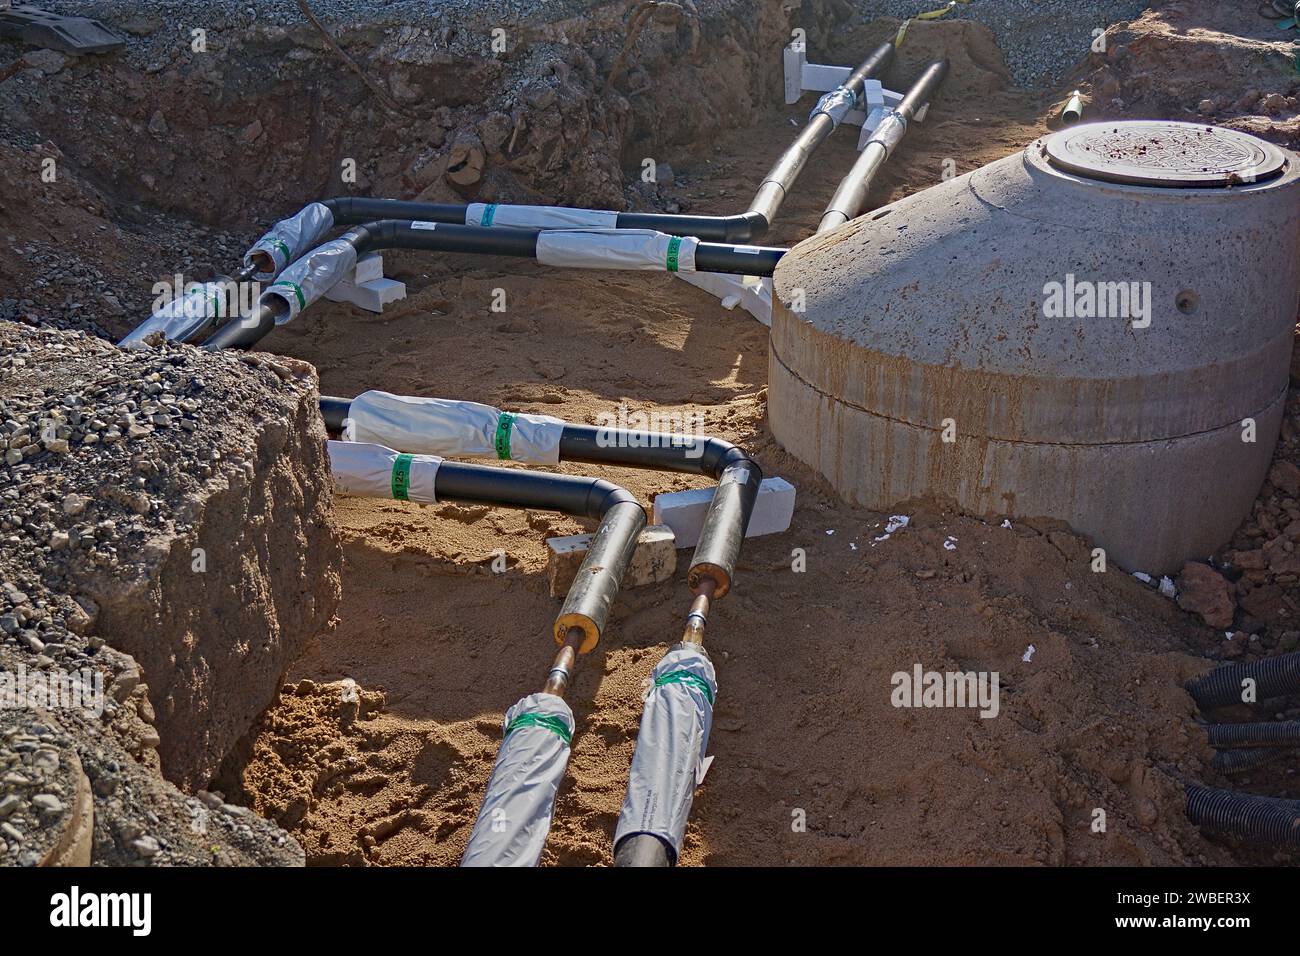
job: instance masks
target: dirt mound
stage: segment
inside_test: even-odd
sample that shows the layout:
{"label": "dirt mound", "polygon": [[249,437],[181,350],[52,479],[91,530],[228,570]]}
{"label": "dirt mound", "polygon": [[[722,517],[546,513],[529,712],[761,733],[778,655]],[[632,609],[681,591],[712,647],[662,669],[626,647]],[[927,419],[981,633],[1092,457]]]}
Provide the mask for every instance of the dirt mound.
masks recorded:
{"label": "dirt mound", "polygon": [[1229,5],[1210,0],[1179,0],[1155,5],[1130,23],[1108,29],[1104,38],[1105,50],[1093,53],[1071,82],[1091,94],[1086,119],[1127,118],[1165,118],[1204,121],[1245,131],[1294,149],[1300,144],[1300,84],[1292,33],[1278,30],[1278,21],[1258,15],[1256,5]]}

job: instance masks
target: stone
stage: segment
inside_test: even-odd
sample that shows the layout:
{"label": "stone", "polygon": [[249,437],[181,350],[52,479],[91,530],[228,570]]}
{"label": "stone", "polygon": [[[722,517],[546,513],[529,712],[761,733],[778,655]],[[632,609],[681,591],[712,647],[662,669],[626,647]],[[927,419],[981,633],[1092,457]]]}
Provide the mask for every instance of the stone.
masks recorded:
{"label": "stone", "polygon": [[1229,591],[1229,583],[1223,576],[1207,565],[1195,562],[1186,562],[1177,578],[1178,595],[1177,604],[1185,610],[1200,615],[1206,624],[1220,630],[1228,629],[1232,625],[1235,605]]}
{"label": "stone", "polygon": [[[665,525],[653,525],[644,529],[638,537],[634,553],[621,584],[623,588],[638,587],[669,580],[677,570],[676,545],[673,530]],[[554,597],[564,597],[572,584],[594,536],[590,534],[555,536],[547,539],[549,593]]]}

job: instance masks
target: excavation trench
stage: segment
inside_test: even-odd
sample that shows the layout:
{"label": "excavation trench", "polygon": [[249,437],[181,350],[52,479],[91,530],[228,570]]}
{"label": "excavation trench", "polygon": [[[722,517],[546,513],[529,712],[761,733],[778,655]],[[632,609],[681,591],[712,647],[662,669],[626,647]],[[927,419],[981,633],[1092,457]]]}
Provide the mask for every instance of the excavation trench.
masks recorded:
{"label": "excavation trench", "polygon": [[[764,423],[766,329],[665,275],[561,272],[518,260],[422,256],[400,251],[385,254],[410,296],[376,318],[325,302],[267,336],[260,347],[307,359],[320,367],[324,393],[351,395],[372,387],[403,394],[446,395],[593,424],[616,412],[655,427],[703,416],[703,431],[738,443],[800,488],[801,504],[788,534],[747,541],[735,592],[711,611],[709,647],[719,678],[711,752],[718,759],[697,795],[682,863],[1146,863],[1228,859],[1226,850],[1204,842],[1185,821],[1180,768],[1208,764],[1212,751],[1169,713],[1192,713],[1182,683],[1204,667],[1191,656],[1197,633],[1183,617],[1128,580],[1083,575],[1084,542],[1049,526],[1005,528],[918,502],[907,532],[878,543],[884,517],[851,510],[770,439]],[[543,539],[593,526],[551,514],[339,498],[345,537],[344,602],[336,632],[322,636],[289,673],[286,690],[221,784],[292,831],[315,864],[456,864],[464,853],[501,739],[501,716],[553,652]],[[559,792],[544,864],[608,864],[635,743],[645,680],[679,632],[684,570],[672,582],[620,593],[606,641],[575,672],[569,692],[576,725],[566,781]],[[1039,134],[1047,105],[1006,91],[952,30],[947,50],[929,46],[902,59],[906,77],[939,53],[955,60],[945,97],[879,174],[870,200],[875,205],[933,184],[955,153],[960,172],[1006,154]],[[673,164],[697,212],[739,209],[806,111],[766,110],[750,128],[722,136],[710,161]],[[1010,720],[982,721],[974,713],[899,710],[862,687],[888,682],[917,659],[934,668],[1001,670]],[[782,245],[810,233],[856,153],[847,135],[823,145],[764,241]],[[648,503],[656,493],[708,484],[687,476],[561,463],[558,471],[604,476]],[[1110,806],[1118,821],[1103,839],[1089,839],[1094,801]],[[1031,643],[1048,663],[1045,674],[1020,661]],[[1129,668],[1145,675],[1138,688],[1115,694]],[[809,556],[808,571],[791,570],[794,547]],[[1069,611],[1054,598],[1070,583]]]}
{"label": "excavation trench", "polygon": [[[790,531],[746,541],[733,592],[710,609],[708,649],[717,675],[709,772],[695,799],[681,864],[1177,864],[1255,859],[1199,835],[1184,817],[1185,782],[1224,786],[1183,684],[1205,669],[1206,629],[1126,574],[1090,574],[1088,543],[1056,525],[959,515],[932,501],[899,504],[910,524],[887,536],[884,515],[853,508],[772,440],[765,423],[768,330],[668,274],[560,271],[522,259],[385,250],[386,273],[406,283],[408,297],[375,315],[325,300],[265,337],[257,347],[315,364],[323,393],[446,396],[575,422],[711,434],[740,446],[800,492]],[[283,691],[211,785],[286,827],[316,865],[455,865],[463,856],[500,746],[504,710],[535,687],[556,649],[551,627],[559,603],[547,593],[545,537],[593,530],[596,523],[545,511],[338,497],[334,503],[344,537],[343,601],[334,630],[319,635],[287,672]],[[623,209],[622,168],[633,181],[643,152],[672,167],[676,181],[634,195],[653,212],[739,213],[816,100],[779,108],[779,31],[767,25],[750,39],[773,60],[760,66],[728,55],[706,90],[743,76],[752,105],[702,95],[700,117],[650,122],[651,100],[588,122],[577,142],[517,141],[538,154],[533,166],[492,163],[477,196],[449,190],[437,158],[464,127],[454,105],[438,144],[399,142],[395,119],[383,118],[364,193],[446,202],[540,202]],[[572,751],[542,863],[608,865],[641,717],[645,681],[681,632],[689,551],[672,581],[619,593],[603,642],[576,668],[566,695],[574,714]],[[913,24],[886,83],[898,89],[939,56],[952,62],[941,97],[875,177],[868,205],[880,205],[1010,154],[1044,132],[1060,97],[1012,90],[988,33],[970,23]],[[172,208],[256,238],[249,219],[273,220],[327,194],[343,122],[321,116],[312,127],[262,123],[263,168],[228,161],[248,151],[226,142],[170,162],[175,174],[203,162],[204,187]],[[828,201],[856,159],[855,130],[822,143],[762,243],[785,247],[814,232]],[[891,680],[920,661],[927,670],[1001,673],[1001,719],[982,719],[976,710],[899,708],[890,703]],[[561,462],[556,472],[607,479],[647,505],[658,493],[712,485],[711,477]],[[811,60],[855,64],[898,26],[887,23],[810,39]],[[122,174],[121,194],[149,191],[123,163],[73,156],[102,183]],[[416,78],[466,93],[485,78],[444,63]],[[543,158],[555,149],[584,157],[573,177],[557,177]],[[224,117],[232,128],[248,114],[229,75]],[[734,127],[715,129],[724,106]]]}

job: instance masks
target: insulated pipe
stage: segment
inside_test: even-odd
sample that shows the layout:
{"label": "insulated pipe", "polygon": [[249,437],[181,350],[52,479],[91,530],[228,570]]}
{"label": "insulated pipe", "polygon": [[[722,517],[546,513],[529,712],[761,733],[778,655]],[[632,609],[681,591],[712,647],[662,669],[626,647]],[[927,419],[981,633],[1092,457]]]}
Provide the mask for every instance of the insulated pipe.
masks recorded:
{"label": "insulated pipe", "polygon": [[[669,234],[727,243],[744,243],[758,239],[768,230],[786,196],[816,148],[826,140],[840,122],[836,114],[819,110],[813,113],[807,124],[766,174],[746,212],[727,216],[627,212],[617,213],[616,229],[651,229]],[[466,224],[468,206],[455,204],[441,204],[361,197],[341,197],[320,201],[333,212],[335,224],[345,225],[365,223],[377,219],[410,219],[450,224]],[[854,105],[861,101],[866,79],[879,75],[892,61],[895,51],[893,42],[885,42],[873,51],[849,76],[842,85],[819,100],[819,107],[838,95]]]}
{"label": "insulated pipe", "polygon": [[[536,258],[538,253],[538,240],[546,230],[484,227],[390,219],[355,226],[341,237],[302,257],[283,273],[278,285],[293,286],[301,299],[303,291],[283,278],[326,249],[350,246],[355,259],[371,251],[392,248]],[[703,271],[763,276],[771,276],[777,263],[787,250],[782,248],[726,245],[685,240],[694,244],[695,269]],[[268,334],[278,322],[293,314],[283,293],[266,292],[250,316],[230,321],[202,344],[205,349],[250,348]],[[317,277],[315,295],[321,295],[342,276],[326,277]],[[671,247],[681,240],[665,237]],[[299,310],[311,304],[311,299],[300,304]],[[618,264],[611,263],[607,268],[618,268]],[[631,268],[645,268],[643,263]]]}
{"label": "insulated pipe", "polygon": [[1264,797],[1188,784],[1186,788],[1186,815],[1191,823],[1214,834],[1239,837],[1276,849],[1300,850],[1300,801]]}
{"label": "insulated pipe", "polygon": [[1300,651],[1242,664],[1233,664],[1222,666],[1189,683],[1185,688],[1202,710],[1242,703],[1245,690],[1253,685],[1253,701],[1258,702],[1300,691]]}
{"label": "insulated pipe", "polygon": [[[707,475],[719,480],[688,573],[688,584],[694,589],[706,578],[713,581],[720,599],[730,590],[737,560],[762,479],[761,468],[739,447],[718,438],[635,431],[565,423],[560,438],[558,451],[559,461],[614,465]],[[350,412],[351,400],[322,396],[321,407],[329,430],[340,433]]]}
{"label": "insulated pipe", "polygon": [[929,101],[946,76],[949,62],[945,59],[931,63],[909,90],[896,108],[886,113],[871,135],[850,172],[841,182],[825,211],[817,230],[818,234],[833,230],[858,215],[864,206],[874,178],[902,138],[910,121]]}

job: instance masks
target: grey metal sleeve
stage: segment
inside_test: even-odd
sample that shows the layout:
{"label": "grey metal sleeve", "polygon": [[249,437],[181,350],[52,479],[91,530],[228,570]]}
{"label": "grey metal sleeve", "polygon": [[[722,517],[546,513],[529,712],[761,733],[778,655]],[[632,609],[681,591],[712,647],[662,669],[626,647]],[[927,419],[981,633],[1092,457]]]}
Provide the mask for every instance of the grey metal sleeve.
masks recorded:
{"label": "grey metal sleeve", "polygon": [[652,672],[652,685],[646,697],[626,794],[615,833],[615,849],[623,839],[638,834],[652,834],[670,847],[673,864],[680,854],[695,789],[702,774],[717,690],[714,667],[702,648],[694,645],[679,645],[670,650]]}
{"label": "grey metal sleeve", "polygon": [[536,866],[551,826],[555,797],[567,767],[575,724],[571,710],[561,697],[537,692],[521,699],[505,713],[505,736],[461,865],[465,867]]}
{"label": "grey metal sleeve", "polygon": [[843,86],[839,86],[820,97],[816,105],[809,115],[810,120],[819,114],[826,114],[831,120],[834,128],[841,124],[844,119],[857,103],[857,97],[853,91]]}

